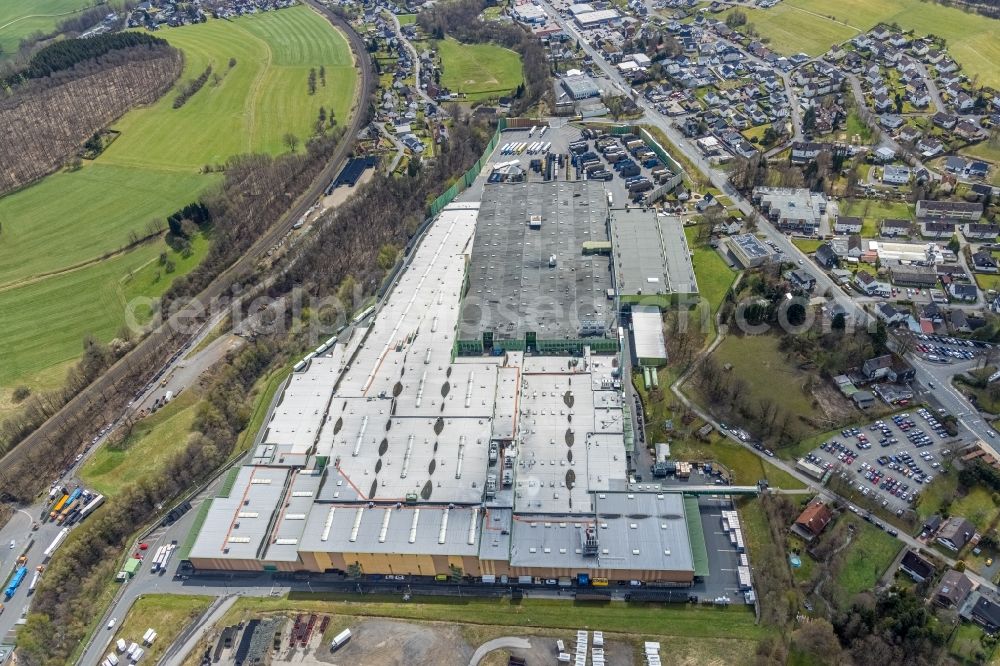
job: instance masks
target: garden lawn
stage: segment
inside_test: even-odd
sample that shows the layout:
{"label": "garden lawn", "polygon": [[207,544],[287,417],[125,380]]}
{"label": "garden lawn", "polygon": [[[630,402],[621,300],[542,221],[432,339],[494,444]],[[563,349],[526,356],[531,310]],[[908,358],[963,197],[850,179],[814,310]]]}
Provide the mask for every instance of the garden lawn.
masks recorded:
{"label": "garden lawn", "polygon": [[816,251],[816,249],[824,242],[816,239],[793,238],[792,243],[801,251],[808,254]]}
{"label": "garden lawn", "polygon": [[156,663],[185,628],[197,617],[207,609],[213,598],[208,596],[152,594],[139,597],[132,606],[115,634],[112,644],[120,638],[129,643],[137,643],[142,645],[142,637],[148,628],[153,628],[157,633],[157,637],[152,646],[144,647],[144,656],[148,663]]}
{"label": "garden lawn", "polygon": [[37,32],[47,33],[53,30],[60,22],[70,18],[76,13],[94,4],[92,0],[3,0],[0,4],[0,61],[17,53],[19,44],[23,39]]}
{"label": "garden lawn", "polygon": [[86,463],[81,471],[81,478],[86,485],[109,497],[115,496],[123,487],[149,475],[159,473],[168,459],[185,445],[197,412],[200,397],[195,390],[188,388],[156,413],[136,423],[131,434],[117,446],[102,445]]}
{"label": "garden lawn", "polygon": [[523,82],[522,66],[519,55],[514,51],[492,44],[465,44],[450,38],[434,43],[441,60],[442,68],[441,84],[454,92],[467,94],[469,99],[484,99],[508,94]]}
{"label": "garden lawn", "polygon": [[963,497],[955,496],[949,511],[951,515],[964,516],[975,525],[978,530],[984,531],[996,521],[1000,508],[995,505],[989,490],[981,486],[974,486]]}
{"label": "garden lawn", "polygon": [[881,221],[886,218],[913,220],[914,216],[913,207],[903,202],[894,202],[863,199],[855,200],[842,200],[839,210],[841,216],[862,217],[862,227],[861,236],[865,238],[874,238],[878,236]]}
{"label": "garden lawn", "polygon": [[919,501],[915,508],[920,519],[924,520],[933,515],[941,512],[941,508],[944,504],[953,500],[957,491],[958,481],[956,473],[942,474],[938,473],[931,484],[923,486],[919,495]]}
{"label": "garden lawn", "polygon": [[975,276],[976,281],[980,289],[987,290],[1000,290],[1000,275],[994,274],[988,274],[976,273]]}

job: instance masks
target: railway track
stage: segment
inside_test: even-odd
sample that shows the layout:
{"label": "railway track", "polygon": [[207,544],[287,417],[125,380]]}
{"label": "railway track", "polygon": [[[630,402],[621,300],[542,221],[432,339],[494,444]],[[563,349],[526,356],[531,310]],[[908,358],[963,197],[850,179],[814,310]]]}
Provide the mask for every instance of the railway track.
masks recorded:
{"label": "railway track", "polygon": [[[195,297],[194,302],[207,305],[227,292],[240,278],[253,270],[258,260],[292,229],[292,225],[301,217],[322,193],[325,187],[344,165],[354,147],[354,138],[369,120],[371,98],[376,80],[373,66],[364,41],[348,22],[315,0],[303,0],[345,35],[353,53],[360,76],[354,111],[341,144],[337,146],[323,170],[308,188],[274,225],[252,245],[250,249]],[[148,335],[101,376],[85,388],[0,460],[0,474],[8,473],[27,460],[33,448],[46,441],[50,442],[62,436],[68,424],[73,424],[96,405],[110,403],[138,369],[147,366],[146,377],[152,376],[165,361],[173,362],[179,357],[170,355],[181,348],[192,335],[176,333],[181,322],[189,322],[195,312],[187,308],[176,313]],[[69,446],[61,452],[67,462],[76,454],[76,447]],[[129,393],[137,388],[129,386]]]}

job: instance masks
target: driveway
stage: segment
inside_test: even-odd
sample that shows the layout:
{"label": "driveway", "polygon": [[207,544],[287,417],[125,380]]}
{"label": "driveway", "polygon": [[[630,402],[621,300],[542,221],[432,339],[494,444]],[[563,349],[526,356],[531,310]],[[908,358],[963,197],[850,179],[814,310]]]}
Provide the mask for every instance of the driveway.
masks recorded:
{"label": "driveway", "polygon": [[469,666],[477,666],[487,654],[495,650],[504,648],[521,649],[530,649],[531,645],[530,641],[526,639],[518,637],[502,637],[489,641],[476,649],[469,662]]}

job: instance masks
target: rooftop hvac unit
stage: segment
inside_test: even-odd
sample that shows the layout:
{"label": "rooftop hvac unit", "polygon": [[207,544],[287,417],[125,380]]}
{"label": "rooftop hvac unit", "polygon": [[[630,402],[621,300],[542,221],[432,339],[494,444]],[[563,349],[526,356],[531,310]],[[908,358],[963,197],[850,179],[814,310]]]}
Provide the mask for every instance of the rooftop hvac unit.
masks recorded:
{"label": "rooftop hvac unit", "polygon": [[557,257],[555,254],[551,254],[549,260],[549,264],[548,262],[549,267],[556,267],[557,263]]}

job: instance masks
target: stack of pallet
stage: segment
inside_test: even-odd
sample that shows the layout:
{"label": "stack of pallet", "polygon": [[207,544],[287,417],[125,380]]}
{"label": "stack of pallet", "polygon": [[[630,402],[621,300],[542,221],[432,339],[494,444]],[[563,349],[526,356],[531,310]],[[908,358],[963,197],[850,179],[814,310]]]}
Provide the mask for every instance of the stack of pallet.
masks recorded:
{"label": "stack of pallet", "polygon": [[574,659],[574,666],[586,666],[588,647],[588,638],[589,632],[585,630],[578,630],[577,633]]}
{"label": "stack of pallet", "polygon": [[593,637],[592,660],[592,666],[605,666],[603,631],[595,631]]}
{"label": "stack of pallet", "polygon": [[660,648],[660,642],[652,642],[646,641],[644,645],[646,662],[647,666],[661,666],[660,655],[659,656]]}

